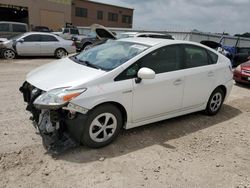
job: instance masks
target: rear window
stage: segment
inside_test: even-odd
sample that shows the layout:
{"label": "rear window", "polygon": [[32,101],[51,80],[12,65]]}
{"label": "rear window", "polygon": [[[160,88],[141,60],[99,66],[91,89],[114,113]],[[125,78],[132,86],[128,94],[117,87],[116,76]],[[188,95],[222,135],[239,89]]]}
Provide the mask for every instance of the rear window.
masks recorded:
{"label": "rear window", "polygon": [[0,26],[0,32],[9,32],[10,31],[9,26],[9,24],[7,23],[1,23]]}
{"label": "rear window", "polygon": [[210,62],[210,64],[216,64],[218,60],[218,55],[214,53],[209,50],[207,50],[209,56]]}
{"label": "rear window", "polygon": [[14,24],[12,25],[13,31],[14,32],[26,32],[26,26],[24,25]]}

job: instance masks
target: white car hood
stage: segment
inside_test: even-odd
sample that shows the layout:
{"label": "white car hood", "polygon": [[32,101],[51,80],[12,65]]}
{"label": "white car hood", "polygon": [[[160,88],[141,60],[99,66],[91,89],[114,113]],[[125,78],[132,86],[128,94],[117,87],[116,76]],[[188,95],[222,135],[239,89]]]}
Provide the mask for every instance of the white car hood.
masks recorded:
{"label": "white car hood", "polygon": [[52,89],[64,87],[71,87],[81,85],[102,75],[106,73],[105,71],[96,69],[79,64],[73,61],[68,58],[62,58],[64,59],[57,60],[51,63],[42,66],[30,72],[27,76],[26,81],[38,88],[45,91],[48,91]]}

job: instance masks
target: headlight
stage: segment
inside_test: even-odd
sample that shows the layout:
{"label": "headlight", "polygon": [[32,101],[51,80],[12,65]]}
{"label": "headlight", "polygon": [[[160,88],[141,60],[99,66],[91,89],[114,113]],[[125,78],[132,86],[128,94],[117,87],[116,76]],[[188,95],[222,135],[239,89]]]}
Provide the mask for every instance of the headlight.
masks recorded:
{"label": "headlight", "polygon": [[241,65],[237,66],[235,70],[239,72],[241,72]]}
{"label": "headlight", "polygon": [[35,107],[39,108],[40,109],[48,109],[46,108],[52,109],[56,109],[63,106],[67,103],[74,98],[78,96],[87,90],[86,88],[82,89],[74,90],[70,90],[66,88],[57,88],[59,89],[54,89],[44,93],[39,96],[34,102]]}

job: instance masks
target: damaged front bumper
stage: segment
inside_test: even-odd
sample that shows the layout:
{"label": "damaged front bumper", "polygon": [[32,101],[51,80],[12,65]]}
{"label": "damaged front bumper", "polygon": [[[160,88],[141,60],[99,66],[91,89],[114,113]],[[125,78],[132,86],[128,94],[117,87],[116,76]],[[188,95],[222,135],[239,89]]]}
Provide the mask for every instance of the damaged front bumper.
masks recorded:
{"label": "damaged front bumper", "polygon": [[24,100],[27,104],[26,110],[32,113],[31,119],[34,123],[35,127],[39,132],[42,138],[43,144],[45,148],[49,151],[53,153],[60,153],[76,146],[81,142],[81,138],[83,130],[83,124],[85,123],[87,116],[86,117],[87,110],[76,105],[69,103],[65,105],[56,107],[54,106],[49,109],[49,105],[47,108],[36,106],[34,105],[34,101],[45,91],[39,90],[41,89],[36,88],[27,82],[25,82],[19,90],[22,92]]}

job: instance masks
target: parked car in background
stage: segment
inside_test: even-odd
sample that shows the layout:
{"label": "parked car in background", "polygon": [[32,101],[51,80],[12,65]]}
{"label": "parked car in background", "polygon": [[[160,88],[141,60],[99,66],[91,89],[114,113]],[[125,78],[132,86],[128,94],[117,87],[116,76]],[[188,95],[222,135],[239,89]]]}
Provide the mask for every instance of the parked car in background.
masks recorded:
{"label": "parked car in background", "polygon": [[248,61],[239,65],[238,65],[234,71],[234,75],[233,77],[236,83],[241,83],[250,84],[250,57],[248,57]]}
{"label": "parked car in background", "polygon": [[116,37],[116,34],[103,26],[98,24],[93,24],[91,27],[91,31],[89,35],[85,38],[84,38],[79,42],[76,43],[77,51],[79,52],[90,48],[91,47],[99,45],[104,43],[110,39],[111,40],[119,39],[124,38],[137,37],[156,38],[169,39],[173,40],[174,39],[171,35],[167,34],[157,33],[149,33],[131,32],[127,32],[119,34]]}
{"label": "parked car in background", "polygon": [[62,38],[53,34],[48,33],[32,32],[28,32],[14,37],[4,42],[0,43],[0,52],[2,56],[3,57],[7,59],[13,59],[17,57],[15,56],[54,56],[57,58],[61,58],[65,56],[70,53],[75,53],[76,50],[75,45],[73,41],[69,41]]}
{"label": "parked car in background", "polygon": [[[89,147],[96,148],[105,146],[116,138],[122,128],[128,129],[198,111],[204,111],[209,115],[214,115],[218,113],[224,101],[229,95],[233,85],[231,67],[229,59],[217,52],[198,43],[183,41],[135,37],[111,41],[70,57],[59,60],[36,69],[28,74],[26,80],[20,89],[28,106],[27,110],[33,114],[33,119],[41,135],[46,146],[50,149],[57,147],[58,143],[68,142],[67,138],[72,137],[77,141]],[[68,144],[60,144],[64,146]]]}
{"label": "parked car in background", "polygon": [[237,47],[236,50],[236,52],[233,59],[233,66],[236,67],[241,64],[247,61],[249,56],[250,56],[250,47]]}
{"label": "parked car in background", "polygon": [[0,42],[6,41],[9,38],[17,35],[20,34],[27,32],[28,32],[28,25],[24,23],[15,22],[1,21],[0,22]]}
{"label": "parked car in background", "polygon": [[87,37],[83,38],[81,41],[77,42],[76,43],[76,47],[78,52],[85,50],[89,48],[93,45],[96,45],[104,43],[109,39],[113,40],[117,38],[116,37],[115,34],[103,26],[98,24],[95,24],[91,25],[91,30]]}
{"label": "parked car in background", "polygon": [[72,40],[72,39],[76,41],[80,41],[83,38],[87,36],[83,35],[80,35],[78,28],[71,26],[73,27],[61,28],[59,32],[52,32],[55,34],[67,40]]}
{"label": "parked car in background", "polygon": [[136,32],[123,32],[125,33],[120,33],[117,37],[118,39],[121,38],[139,37],[145,37],[156,38],[169,39],[174,40],[173,36],[169,35],[171,34],[156,33]]}
{"label": "parked car in background", "polygon": [[32,30],[32,31],[41,32],[52,32],[52,30],[45,26],[35,26]]}

